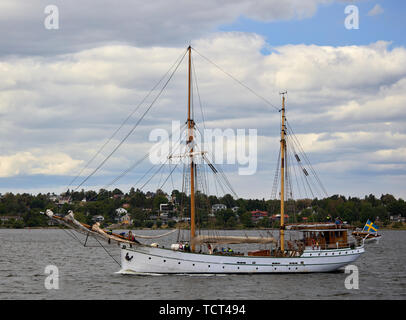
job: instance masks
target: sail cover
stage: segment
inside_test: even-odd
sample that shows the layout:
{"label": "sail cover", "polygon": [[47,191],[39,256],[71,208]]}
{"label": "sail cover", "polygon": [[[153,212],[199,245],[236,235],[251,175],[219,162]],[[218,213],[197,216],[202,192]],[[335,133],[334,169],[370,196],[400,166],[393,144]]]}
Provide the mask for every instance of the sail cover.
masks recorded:
{"label": "sail cover", "polygon": [[192,241],[192,243],[197,244],[209,243],[228,244],[251,243],[259,243],[263,244],[270,243],[277,243],[276,239],[272,237],[259,237],[237,236],[216,236],[200,235],[195,237]]}

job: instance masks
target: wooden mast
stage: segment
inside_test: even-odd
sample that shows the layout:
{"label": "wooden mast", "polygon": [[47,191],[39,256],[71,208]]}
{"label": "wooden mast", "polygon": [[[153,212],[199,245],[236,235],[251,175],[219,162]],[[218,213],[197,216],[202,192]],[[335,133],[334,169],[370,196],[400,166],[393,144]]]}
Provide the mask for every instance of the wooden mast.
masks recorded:
{"label": "wooden mast", "polygon": [[284,232],[285,228],[284,221],[284,189],[285,167],[285,152],[286,148],[285,137],[285,97],[286,91],[282,93],[282,110],[281,118],[282,116],[281,129],[281,139],[280,143],[281,149],[281,189],[280,204],[281,208],[280,213],[280,249],[283,254],[284,250]]}
{"label": "wooden mast", "polygon": [[195,236],[195,189],[194,191],[195,184],[194,179],[195,171],[194,173],[193,149],[194,127],[194,122],[191,116],[191,45],[188,48],[189,57],[188,62],[188,121],[187,119],[188,127],[188,143],[191,147],[189,153],[190,151],[190,190],[191,200],[190,204],[191,210],[191,226],[190,230],[191,252],[195,251],[195,246],[193,240]]}

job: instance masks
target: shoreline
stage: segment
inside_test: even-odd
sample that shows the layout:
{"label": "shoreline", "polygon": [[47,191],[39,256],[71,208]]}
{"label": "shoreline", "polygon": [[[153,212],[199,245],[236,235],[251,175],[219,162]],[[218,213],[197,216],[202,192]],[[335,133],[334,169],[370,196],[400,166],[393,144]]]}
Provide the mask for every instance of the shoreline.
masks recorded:
{"label": "shoreline", "polygon": [[[279,228],[225,228],[218,228],[209,230],[251,230],[256,231],[254,230],[260,231],[273,230],[271,231],[279,230]],[[165,230],[178,229],[176,228],[138,228],[140,227],[134,228],[115,228],[103,227],[108,230],[110,229],[113,230]],[[0,227],[0,231],[2,229],[9,229],[16,230],[21,229],[28,230],[32,229],[33,230],[42,229],[46,230],[47,229],[64,229],[58,226],[50,226],[48,227],[32,227],[14,228]],[[389,230],[400,231],[406,231],[406,224],[401,225],[403,226],[397,227],[383,227],[378,230],[380,231],[385,231]],[[179,228],[182,230],[190,230],[187,228]]]}

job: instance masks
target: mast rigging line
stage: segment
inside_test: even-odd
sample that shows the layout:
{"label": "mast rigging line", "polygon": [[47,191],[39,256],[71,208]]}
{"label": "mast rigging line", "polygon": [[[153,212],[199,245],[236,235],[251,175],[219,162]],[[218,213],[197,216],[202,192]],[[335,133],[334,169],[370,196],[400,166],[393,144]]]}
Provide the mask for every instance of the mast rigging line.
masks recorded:
{"label": "mast rigging line", "polygon": [[292,142],[297,145],[299,150],[302,154],[309,167],[312,172],[325,195],[328,196],[328,193],[318,176],[315,170],[311,164],[309,159],[308,159],[307,155],[304,151],[290,124],[287,120],[287,128],[290,134],[289,134],[292,138],[293,136]]}
{"label": "mast rigging line", "polygon": [[[305,168],[301,162],[297,161],[297,163],[301,170],[303,174],[300,175],[306,183],[311,194],[313,198],[315,197],[314,194],[313,190],[310,185],[309,181],[311,182],[309,175],[306,175],[305,171],[306,172]],[[288,143],[293,151],[296,153],[297,153],[294,147],[293,140],[287,139]]]}
{"label": "mast rigging line", "polygon": [[[173,156],[173,154],[180,146],[180,144],[176,146],[176,149],[175,147],[167,158],[166,158],[165,162],[162,163],[158,169],[139,189],[141,190],[154,178],[156,174],[158,174],[167,162],[169,162],[171,156]],[[139,181],[147,175],[145,173],[144,175]],[[149,173],[150,170],[149,169],[147,173]],[[151,168],[152,169],[154,166],[151,167]],[[176,166],[175,167],[176,169]]]}
{"label": "mast rigging line", "polygon": [[175,62],[162,77],[151,89],[148,93],[128,116],[106,141],[93,156],[80,171],[76,176],[72,179],[67,188],[69,188],[73,183],[101,152],[105,147],[115,136],[127,122],[138,110],[141,106],[152,93],[165,78],[177,63],[181,57],[185,55],[185,53],[184,53],[179,56]]}
{"label": "mast rigging line", "polygon": [[[106,189],[117,182],[141,163],[147,158],[152,150],[150,149],[142,158],[137,161],[132,165],[125,170],[108,184],[103,188]],[[173,135],[173,133],[171,133],[167,140],[161,141],[158,145],[157,143],[153,149],[155,148],[161,147],[162,144],[169,142]],[[144,175],[135,185],[137,185],[140,180],[147,174],[151,171],[153,167],[151,167]],[[180,129],[181,132],[186,126],[185,123]],[[176,143],[176,146],[181,139],[181,136]]]}
{"label": "mast rigging line", "polygon": [[204,129],[206,129],[205,120],[205,119],[202,106],[200,94],[198,85],[197,74],[195,69],[194,62],[195,61],[191,60],[192,64],[192,69],[194,76],[195,81],[192,82],[195,84],[197,93],[198,95],[199,104],[202,118],[202,122],[203,122]]}
{"label": "mast rigging line", "polygon": [[[231,183],[230,183],[225,175],[221,170],[217,170],[207,157],[204,155],[203,154],[203,158],[209,166],[210,168],[213,172],[216,177],[218,173],[219,173],[224,180],[225,184],[225,188],[226,186],[237,199],[238,199],[238,195],[237,194],[232,187]],[[220,181],[222,180],[218,180],[220,185]]]}
{"label": "mast rigging line", "polygon": [[239,84],[244,87],[260,99],[264,101],[267,104],[272,107],[277,111],[279,112],[281,110],[273,104],[268,100],[256,92],[241,81],[229,73],[227,72],[215,63],[208,58],[203,55],[193,47],[191,48],[200,56],[207,61],[213,65],[225,74],[231,78]]}
{"label": "mast rigging line", "polygon": [[[213,164],[213,159],[212,155],[210,155],[211,161],[209,160],[205,154],[204,153],[202,158],[208,165],[213,172],[216,177],[218,177],[218,173],[224,180],[225,185],[238,200],[238,196],[237,194],[233,188],[227,177],[223,171],[220,167],[215,167]],[[203,136],[200,130],[196,125],[195,127],[199,133]],[[220,181],[219,179],[219,185],[220,183],[221,179]],[[224,193],[224,188],[223,191]]]}
{"label": "mast rigging line", "polygon": [[187,51],[185,51],[185,52],[181,59],[178,63],[176,67],[171,74],[157,95],[153,100],[149,106],[136,123],[133,127],[121,141],[99,165],[73,190],[75,191],[79,189],[83,184],[99,170],[127,139],[134,131],[138,126],[140,122],[141,122],[152,107],[160,96],[178,69],[181,63],[186,55]]}

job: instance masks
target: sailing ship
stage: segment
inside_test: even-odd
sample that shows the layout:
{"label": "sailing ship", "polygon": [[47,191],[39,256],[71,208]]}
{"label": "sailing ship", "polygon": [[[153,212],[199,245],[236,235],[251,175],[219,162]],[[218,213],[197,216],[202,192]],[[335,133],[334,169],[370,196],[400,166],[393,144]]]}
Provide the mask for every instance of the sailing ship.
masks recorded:
{"label": "sailing ship", "polygon": [[361,230],[354,230],[351,235],[357,239],[365,239],[365,243],[377,242],[381,239],[382,235],[378,233],[378,231],[379,227],[371,221],[368,219],[363,229]]}
{"label": "sailing ship", "polygon": [[[191,109],[191,96],[192,92],[191,75],[191,45],[187,48],[188,58],[188,91],[187,120],[187,147],[185,155],[188,160],[188,168],[190,195],[190,228],[189,241],[175,243],[170,247],[163,247],[156,243],[151,245],[137,241],[143,238],[152,238],[147,236],[132,234],[126,236],[101,229],[98,223],[91,226],[76,221],[72,212],[64,217],[58,217],[51,211],[47,209],[46,215],[58,222],[77,229],[84,234],[119,243],[121,252],[121,273],[148,274],[196,274],[285,273],[331,272],[354,262],[365,252],[363,241],[352,242],[348,230],[344,224],[326,223],[305,223],[285,224],[285,178],[287,162],[286,152],[287,148],[285,137],[286,130],[285,101],[285,93],[282,93],[280,155],[280,216],[279,237],[267,236],[254,237],[250,236],[205,235],[196,233],[196,180],[198,176],[196,172],[196,157],[204,154],[195,150],[195,123]],[[216,250],[218,246],[233,244],[260,244],[263,249],[238,252]],[[299,235],[297,240],[291,241],[286,238],[287,232],[294,232]],[[177,230],[173,230],[155,238],[168,235]],[[209,164],[214,171],[213,165]]]}

